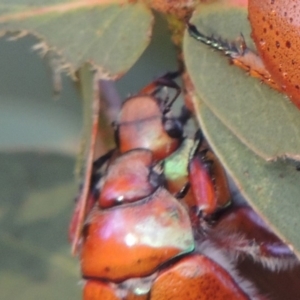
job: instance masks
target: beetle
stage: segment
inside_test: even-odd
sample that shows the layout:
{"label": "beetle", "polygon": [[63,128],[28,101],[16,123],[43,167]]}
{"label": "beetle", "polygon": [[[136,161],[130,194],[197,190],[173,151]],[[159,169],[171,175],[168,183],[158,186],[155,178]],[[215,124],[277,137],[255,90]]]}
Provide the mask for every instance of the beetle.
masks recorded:
{"label": "beetle", "polygon": [[[76,217],[72,219],[71,232],[77,226],[82,226],[78,246],[84,285],[83,292],[83,300],[114,299],[146,299],[151,300],[174,299],[266,299],[253,289],[246,288],[251,284],[237,276],[228,260],[231,255],[253,255],[259,262],[269,260],[269,265],[274,265],[273,261],[285,251],[287,259],[294,260],[292,252],[260,222],[252,218],[251,209],[240,209],[232,206],[231,197],[224,171],[214,154],[205,145],[202,134],[198,132],[193,139],[185,136],[183,126],[189,117],[187,113],[175,118],[171,111],[171,106],[181,90],[173,79],[178,73],[168,73],[142,89],[137,95],[126,100],[115,125],[117,148],[95,161],[93,171],[84,224],[76,224]],[[130,114],[140,107],[140,100],[151,104],[154,108],[138,115]],[[262,233],[265,246],[261,246],[252,231],[247,229],[251,224]],[[158,148],[152,138],[149,122],[160,134],[162,140]],[[166,86],[175,90],[175,97],[160,97],[160,91]],[[127,131],[137,138],[130,142],[123,138]],[[282,268],[283,263],[277,262],[278,268]],[[241,217],[246,225],[241,226]],[[218,258],[214,257],[212,253],[218,253]]]}
{"label": "beetle", "polygon": [[[183,133],[181,125],[185,123],[189,117],[189,113],[185,110],[182,114],[181,118],[173,118],[170,108],[180,93],[180,89],[176,82],[172,80],[181,74],[181,70],[167,73],[143,88],[137,96],[130,97],[124,101],[118,120],[114,123],[116,144],[118,149],[121,153],[139,147],[150,147],[156,160],[162,159],[179,146],[183,138]],[[69,238],[72,242],[72,253],[76,254],[84,219],[93,205],[93,202],[90,196],[86,197],[81,197],[81,193],[79,193],[78,200],[70,223],[69,234]],[[94,162],[92,180],[92,184],[97,178],[97,173],[106,163],[110,158],[118,154],[113,150]],[[162,99],[154,96],[165,86],[176,90],[175,94],[172,99]],[[131,117],[139,115],[137,119]]]}
{"label": "beetle", "polygon": [[[160,160],[166,157],[178,148],[183,138],[183,130],[182,126],[186,120],[186,117],[182,116],[181,120],[173,116],[170,108],[180,93],[180,89],[176,82],[171,78],[178,76],[180,72],[173,73],[168,73],[161,77],[142,89],[137,96],[128,98],[123,104],[120,112],[118,121],[115,124],[117,147],[121,153],[137,148],[146,148],[151,150],[156,160]],[[167,87],[175,90],[175,94],[172,99],[167,98],[163,99],[157,96],[162,87]]]}
{"label": "beetle", "polygon": [[[164,186],[159,173],[154,175],[155,171],[155,162],[151,153],[148,149],[138,148],[126,152],[113,160],[98,184],[100,190],[96,197],[94,207],[89,213],[84,227],[82,245],[80,256],[82,272],[85,281],[83,295],[84,300],[102,299],[107,292],[108,299],[130,299],[140,296],[150,299],[197,299],[201,295],[207,299],[222,297],[229,299],[249,299],[247,294],[238,286],[235,279],[222,267],[207,256],[196,250],[196,239],[194,239],[193,226],[189,217],[189,207],[177,200]],[[197,156],[197,164],[193,158],[189,163],[195,170],[201,165],[198,172],[206,175],[207,171]],[[210,178],[201,176],[205,193],[207,184],[209,191],[212,184]],[[199,210],[208,213],[211,202],[199,205],[195,202]]]}
{"label": "beetle", "polygon": [[187,27],[190,35],[199,41],[223,53],[228,56],[233,64],[238,66],[247,71],[250,75],[259,79],[273,88],[287,95],[296,106],[300,109],[300,92],[299,77],[300,79],[299,67],[300,61],[298,56],[299,40],[300,31],[299,30],[300,21],[299,16],[300,10],[299,1],[290,1],[282,0],[270,1],[248,0],[248,15],[252,31],[251,35],[254,41],[258,54],[249,49],[246,44],[242,35],[235,41],[230,43],[219,38],[204,36],[193,24],[187,23]]}
{"label": "beetle", "polygon": [[299,83],[300,77],[299,67],[300,61],[298,51],[300,45],[299,41],[300,29],[299,31],[300,20],[299,16],[300,10],[299,1],[288,1],[284,0],[268,1],[249,0],[248,5],[249,19],[252,29],[252,37],[255,43],[258,52],[266,68],[270,73],[273,79],[280,88],[291,100],[300,109],[300,87]]}

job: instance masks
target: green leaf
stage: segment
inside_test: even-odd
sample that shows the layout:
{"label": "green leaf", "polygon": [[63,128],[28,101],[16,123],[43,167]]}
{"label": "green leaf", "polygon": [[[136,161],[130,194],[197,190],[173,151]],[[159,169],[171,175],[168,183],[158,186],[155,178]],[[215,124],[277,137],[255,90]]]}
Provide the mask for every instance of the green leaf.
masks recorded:
{"label": "green leaf", "polygon": [[0,151],[6,151],[27,150],[32,149],[42,151],[46,149],[53,152],[62,151],[65,153],[75,154],[78,149],[78,136],[82,125],[81,116],[81,108],[80,97],[74,88],[73,82],[66,76],[62,76],[62,83],[63,89],[58,97],[54,97],[53,86],[49,70],[37,55],[27,49],[37,40],[31,37],[14,43],[9,43],[3,39],[0,42],[1,69],[0,76],[0,104],[1,108],[0,113]]}
{"label": "green leaf", "polygon": [[[79,83],[79,89],[81,93],[82,98],[83,114],[83,129],[81,141],[81,150],[79,154],[77,171],[81,176],[86,172],[91,173],[91,170],[93,158],[93,152],[95,145],[95,140],[97,136],[98,123],[99,111],[100,108],[98,99],[99,95],[97,86],[95,83],[94,74],[87,63],[78,71]],[[89,179],[83,181],[88,181],[89,183]]]}
{"label": "green leaf", "polygon": [[257,213],[261,215],[266,222],[283,241],[288,244],[300,255],[300,235],[299,237],[300,225],[299,219],[300,205],[299,199],[300,191],[300,172],[297,171],[294,164],[281,161],[273,162],[267,162],[256,155],[243,144],[231,131],[227,129],[206,105],[202,104],[199,111],[202,127],[210,143],[243,194]]}
{"label": "green leaf", "polygon": [[26,300],[43,299],[47,300],[60,299],[80,299],[80,290],[76,283],[80,277],[76,259],[70,257],[70,247],[67,242],[67,229],[76,188],[73,182],[73,170],[74,160],[70,156],[51,154],[37,154],[27,152],[20,154],[0,154],[0,166],[1,170],[0,181],[0,246],[1,250],[0,263],[0,280],[1,298],[6,299],[17,300],[21,299]]}
{"label": "green leaf", "polygon": [[0,32],[19,32],[21,36],[30,33],[35,35],[43,42],[35,47],[44,53],[52,49],[63,58],[59,68],[66,68],[72,73],[87,61],[101,72],[102,77],[115,77],[120,76],[128,70],[137,60],[148,45],[152,24],[152,15],[148,8],[142,3],[128,4],[120,4],[120,1],[49,1],[34,0],[6,1],[2,0],[0,12]]}
{"label": "green leaf", "polygon": [[[242,70],[229,64],[228,59],[223,55],[196,41],[186,33],[184,41],[184,55],[187,68],[195,87],[197,93],[215,116],[241,141],[254,152],[266,160],[275,160],[279,157],[287,157],[300,160],[300,112],[285,96],[260,83],[257,79],[251,78]],[[213,34],[215,38],[219,36],[230,41],[235,40],[242,32],[245,37],[247,45],[253,48],[250,36],[250,28],[247,18],[247,13],[245,9],[220,5],[202,5],[192,18],[191,23],[195,24],[199,30],[209,36]],[[212,138],[220,132],[210,130]]]}

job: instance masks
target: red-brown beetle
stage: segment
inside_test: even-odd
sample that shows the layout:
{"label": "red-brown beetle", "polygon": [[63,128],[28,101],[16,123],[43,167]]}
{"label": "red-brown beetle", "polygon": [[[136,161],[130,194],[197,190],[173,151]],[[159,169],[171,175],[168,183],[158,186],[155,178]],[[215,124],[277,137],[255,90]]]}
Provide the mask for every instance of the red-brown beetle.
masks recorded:
{"label": "red-brown beetle", "polygon": [[300,30],[299,31],[300,21],[300,2],[297,0],[274,0],[270,1],[248,0],[248,13],[252,31],[251,35],[255,43],[259,56],[247,47],[242,35],[236,42],[229,43],[213,37],[206,36],[197,30],[194,25],[188,23],[188,30],[191,36],[203,43],[217,50],[222,52],[229,57],[233,64],[245,70],[252,76],[258,78],[275,89],[287,95],[296,106],[300,109],[300,72],[299,70],[300,60],[298,55]]}
{"label": "red-brown beetle", "polygon": [[[217,299],[221,297],[227,299],[250,299],[247,295],[236,283],[230,274],[214,261],[195,250],[198,242],[194,239],[193,227],[189,215],[189,207],[180,202],[171,194],[164,187],[159,174],[153,175],[155,168],[152,163],[152,153],[145,149],[134,149],[123,154],[113,161],[98,184],[100,190],[93,208],[89,214],[84,228],[82,246],[80,253],[81,266],[83,276],[86,281],[84,287],[84,300],[101,299],[105,293],[109,294],[108,299],[132,299],[136,298],[149,299],[199,299],[200,295],[205,299]],[[205,198],[206,185],[212,186],[210,178],[200,177],[204,189],[201,195]],[[206,208],[211,206],[211,202],[199,206],[195,200],[197,207],[206,214],[210,211]],[[199,173],[203,172],[207,175],[207,170],[203,171],[201,160],[200,164]],[[199,168],[198,162],[193,168]],[[189,165],[194,164],[194,159]],[[154,179],[150,180],[151,175]]]}
{"label": "red-brown beetle", "polygon": [[[248,283],[235,274],[226,256],[230,257],[229,247],[224,238],[232,235],[233,254],[247,254],[246,248],[252,250],[255,245],[253,235],[243,235],[243,245],[249,246],[241,250],[234,230],[240,231],[239,215],[251,222],[251,213],[242,213],[238,210],[230,210],[230,196],[225,174],[217,159],[210,150],[202,146],[202,137],[198,135],[193,139],[185,138],[182,130],[175,129],[176,135],[170,135],[165,124],[171,120],[171,124],[185,124],[186,117],[178,118],[170,117],[169,99],[160,99],[157,94],[162,86],[175,87],[178,95],[178,87],[168,74],[143,89],[141,93],[125,102],[118,121],[115,125],[118,148],[95,162],[87,212],[79,246],[81,268],[84,281],[83,300],[135,300],[172,300],[251,299],[265,299],[252,288],[247,288]],[[275,244],[285,250],[287,257],[293,259],[292,252],[274,236],[269,237],[267,227],[261,226],[260,230],[265,232],[266,247],[260,247],[254,254],[259,257],[263,254],[271,261],[279,251]],[[145,101],[154,107],[149,117],[148,112],[142,113],[144,117],[131,115],[129,111],[137,111],[140,106],[139,101]],[[161,133],[162,140],[158,148],[155,142],[151,143],[149,122]],[[127,131],[138,139],[129,142],[123,138]],[[221,254],[221,261],[212,254]],[[133,110],[128,110],[127,105],[132,106]],[[223,250],[216,249],[224,244]],[[231,213],[237,216],[230,219]]]}
{"label": "red-brown beetle", "polygon": [[[180,118],[174,118],[170,108],[180,93],[180,88],[174,80],[181,72],[177,72],[170,72],[159,78],[142,89],[138,95],[128,98],[123,104],[118,120],[114,123],[116,143],[118,147],[118,151],[111,151],[99,159],[94,163],[92,181],[91,186],[96,181],[101,169],[106,167],[109,160],[118,154],[117,152],[123,153],[138,148],[144,148],[152,151],[153,157],[156,161],[164,158],[178,148],[183,138],[183,131],[182,126],[189,117],[189,113],[185,110]],[[93,205],[93,200],[89,197],[78,200],[70,225],[69,237],[72,242],[72,252],[76,253],[84,219]],[[164,86],[174,89],[176,92],[172,99],[166,97],[162,99],[156,96]]]}
{"label": "red-brown beetle", "polygon": [[252,29],[252,36],[259,54],[266,68],[269,72],[281,91],[288,95],[292,102],[300,109],[300,73],[299,69],[300,63],[300,59],[298,53],[300,45],[299,37],[300,35],[300,1],[296,0],[277,0],[269,1],[249,0],[248,5],[249,19]]}

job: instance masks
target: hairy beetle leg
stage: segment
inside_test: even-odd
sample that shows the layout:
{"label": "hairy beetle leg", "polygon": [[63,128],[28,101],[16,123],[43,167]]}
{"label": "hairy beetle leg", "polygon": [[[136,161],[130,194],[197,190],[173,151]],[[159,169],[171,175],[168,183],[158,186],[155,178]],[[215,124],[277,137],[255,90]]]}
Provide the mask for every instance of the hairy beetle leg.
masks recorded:
{"label": "hairy beetle leg", "polygon": [[190,36],[213,49],[221,52],[230,59],[230,62],[234,65],[244,70],[251,76],[258,79],[267,84],[274,89],[278,91],[283,92],[282,87],[277,84],[272,77],[272,76],[266,68],[261,58],[247,46],[242,34],[235,40],[237,41],[229,42],[213,36],[207,36],[198,30],[196,26],[187,22],[187,29],[190,35]]}

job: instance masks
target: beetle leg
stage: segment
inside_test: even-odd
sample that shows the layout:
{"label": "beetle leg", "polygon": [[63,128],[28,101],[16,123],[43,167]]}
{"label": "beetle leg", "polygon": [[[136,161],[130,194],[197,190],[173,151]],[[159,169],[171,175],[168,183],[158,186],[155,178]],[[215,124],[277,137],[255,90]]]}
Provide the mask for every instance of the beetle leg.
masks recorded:
{"label": "beetle leg", "polygon": [[194,196],[197,208],[197,209],[206,220],[209,220],[215,213],[229,205],[231,201],[231,197],[225,172],[215,155],[208,149],[204,149],[192,157],[189,163],[189,180]]}
{"label": "beetle leg", "polygon": [[250,256],[255,261],[259,262],[265,267],[271,270],[285,270],[300,264],[298,260],[290,248],[285,244],[274,234],[257,214],[248,206],[241,206],[239,207],[234,207],[229,210],[219,219],[209,234],[209,239],[219,247],[224,250],[230,255],[234,257],[241,257]]}
{"label": "beetle leg", "polygon": [[168,82],[172,81],[182,74],[182,69],[177,70],[179,71],[169,72],[168,72],[163,75],[152,82],[139,91],[139,94],[152,95],[154,95],[161,90],[162,87],[164,87],[166,82]]}
{"label": "beetle leg", "polygon": [[155,80],[153,82],[146,86],[141,90],[140,90],[139,94],[143,94],[155,96],[164,87],[172,88],[176,90],[175,96],[167,103],[166,108],[168,111],[172,105],[176,99],[177,99],[181,92],[180,86],[173,80],[183,73],[182,72],[181,68],[180,70],[173,72],[169,72]]}
{"label": "beetle leg", "polygon": [[269,72],[266,68],[263,62],[259,56],[247,47],[246,43],[242,34],[240,36],[237,40],[233,42],[229,42],[213,36],[206,36],[196,28],[193,24],[187,23],[187,29],[191,37],[210,47],[215,50],[222,52],[225,56],[229,57],[230,61],[235,65],[246,71],[251,76],[259,79],[273,88],[281,92],[282,92],[282,88],[276,83]]}

